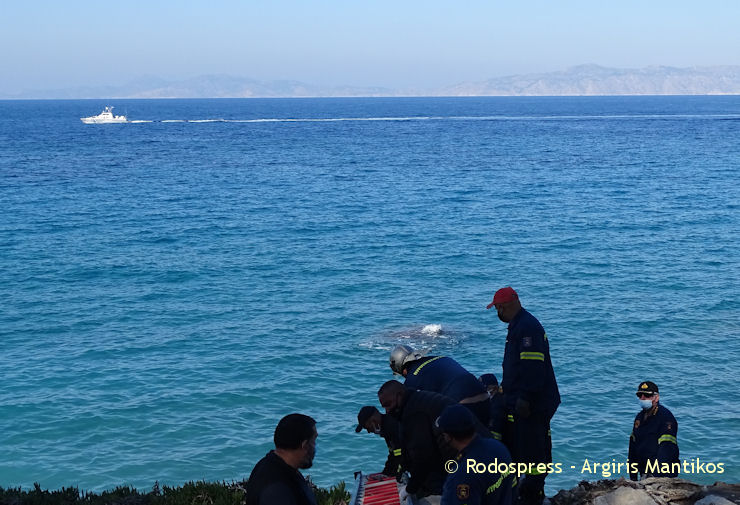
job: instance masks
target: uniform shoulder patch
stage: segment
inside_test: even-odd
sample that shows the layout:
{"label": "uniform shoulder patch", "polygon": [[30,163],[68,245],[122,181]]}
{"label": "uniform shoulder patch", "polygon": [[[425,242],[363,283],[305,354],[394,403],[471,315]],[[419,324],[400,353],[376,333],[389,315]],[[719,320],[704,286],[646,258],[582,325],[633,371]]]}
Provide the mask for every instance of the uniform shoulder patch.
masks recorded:
{"label": "uniform shoulder patch", "polygon": [[667,422],[666,427],[667,430],[670,431],[672,430],[672,422]]}
{"label": "uniform shoulder patch", "polygon": [[636,429],[640,426],[640,421],[641,420],[637,419],[634,422],[634,424],[633,428]]}
{"label": "uniform shoulder patch", "polygon": [[470,486],[467,484],[459,484],[456,489],[456,494],[458,499],[463,500],[467,499],[470,495]]}
{"label": "uniform shoulder patch", "polygon": [[531,347],[532,345],[532,337],[530,336],[524,336],[522,340],[522,346],[525,347]]}

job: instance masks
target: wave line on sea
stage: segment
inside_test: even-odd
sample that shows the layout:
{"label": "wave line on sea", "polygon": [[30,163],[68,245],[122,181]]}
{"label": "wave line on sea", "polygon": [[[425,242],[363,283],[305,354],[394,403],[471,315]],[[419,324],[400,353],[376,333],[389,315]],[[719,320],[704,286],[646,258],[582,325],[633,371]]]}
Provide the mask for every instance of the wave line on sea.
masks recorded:
{"label": "wave line on sea", "polygon": [[132,120],[128,123],[309,123],[332,122],[375,122],[379,121],[396,122],[427,121],[538,121],[581,120],[585,121],[594,120],[613,120],[626,119],[630,120],[681,119],[705,119],[740,120],[740,114],[623,114],[615,115],[557,115],[535,116],[506,116],[502,115],[490,116],[417,116],[395,117],[351,117],[329,118],[274,118],[230,119],[217,118],[207,119],[174,119],[152,120]]}

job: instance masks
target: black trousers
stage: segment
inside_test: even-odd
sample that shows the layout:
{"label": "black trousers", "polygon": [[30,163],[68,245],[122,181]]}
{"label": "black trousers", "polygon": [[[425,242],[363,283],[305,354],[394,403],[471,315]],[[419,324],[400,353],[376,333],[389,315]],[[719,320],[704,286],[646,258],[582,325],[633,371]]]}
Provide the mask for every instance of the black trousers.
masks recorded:
{"label": "black trousers", "polygon": [[531,470],[519,477],[518,495],[520,504],[535,505],[541,504],[544,497],[544,483],[548,472],[540,472],[535,468],[536,464],[552,462],[552,445],[550,433],[550,418],[543,413],[535,412],[525,419],[512,414],[508,417],[503,436],[503,441],[511,453],[514,462],[519,463],[532,464]]}

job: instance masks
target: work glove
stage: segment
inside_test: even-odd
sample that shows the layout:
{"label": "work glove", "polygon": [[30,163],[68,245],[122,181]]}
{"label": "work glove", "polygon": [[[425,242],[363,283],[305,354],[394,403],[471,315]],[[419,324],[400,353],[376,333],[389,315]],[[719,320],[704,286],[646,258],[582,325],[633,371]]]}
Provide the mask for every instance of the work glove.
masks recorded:
{"label": "work glove", "polygon": [[530,415],[530,403],[522,398],[517,398],[515,406],[515,412],[517,417],[524,418],[528,418]]}
{"label": "work glove", "polygon": [[402,505],[406,504],[410,504],[411,502],[407,500],[410,496],[406,489],[406,486],[404,486],[399,489],[399,500]]}

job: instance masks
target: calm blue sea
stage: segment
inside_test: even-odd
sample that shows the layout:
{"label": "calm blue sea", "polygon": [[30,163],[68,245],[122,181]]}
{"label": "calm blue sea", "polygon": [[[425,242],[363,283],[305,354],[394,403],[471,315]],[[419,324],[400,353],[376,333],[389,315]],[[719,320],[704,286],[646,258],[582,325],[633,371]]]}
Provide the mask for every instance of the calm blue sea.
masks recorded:
{"label": "calm blue sea", "polygon": [[[496,288],[510,284],[546,328],[563,402],[552,423],[554,458],[563,471],[548,478],[547,494],[603,475],[584,471],[584,464],[625,462],[639,381],[657,382],[663,402],[678,418],[681,457],[691,463],[723,463],[724,473],[684,475],[697,482],[740,481],[740,97],[575,97],[567,98],[465,98],[1,101],[0,111],[0,485],[106,489],[125,483],[146,491],[154,484],[243,479],[272,445],[272,431],[281,416],[298,410],[318,420],[317,457],[309,474],[321,486],[352,479],[354,470],[378,471],[387,452],[381,438],[353,432],[358,408],[377,403],[377,386],[392,377],[386,361],[393,344],[404,343],[454,357],[473,373],[500,372],[506,328],[486,306]],[[78,118],[99,113],[106,104],[138,123],[84,126]]]}

